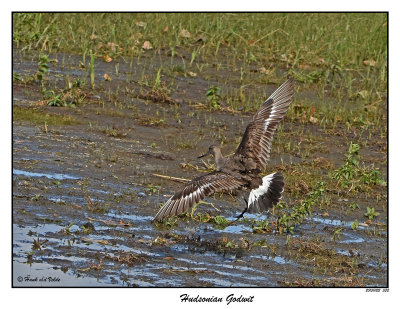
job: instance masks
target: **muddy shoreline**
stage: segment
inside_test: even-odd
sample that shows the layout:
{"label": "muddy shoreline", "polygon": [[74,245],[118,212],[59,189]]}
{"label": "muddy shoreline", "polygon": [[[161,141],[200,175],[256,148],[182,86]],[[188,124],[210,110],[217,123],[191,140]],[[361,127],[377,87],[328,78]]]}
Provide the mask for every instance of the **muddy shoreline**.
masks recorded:
{"label": "muddy shoreline", "polygon": [[[129,63],[119,63],[119,74],[107,83],[102,76],[114,67],[101,61],[96,68],[96,77],[99,82],[94,91],[86,89],[84,104],[66,107],[44,105],[39,83],[13,82],[13,109],[21,112],[34,111],[41,115],[49,115],[46,123],[13,119],[13,286],[99,286],[164,287],[335,286],[360,286],[387,287],[387,187],[376,186],[353,195],[327,190],[320,204],[313,207],[312,214],[294,229],[293,234],[280,233],[272,226],[262,234],[254,231],[255,222],[274,217],[274,212],[258,216],[246,215],[244,219],[226,228],[210,222],[201,222],[184,215],[165,225],[157,225],[151,222],[158,209],[181,185],[152,175],[159,174],[190,179],[206,171],[213,162],[195,159],[214,141],[224,142],[223,153],[228,154],[234,152],[252,111],[210,111],[197,105],[211,83],[219,84],[218,77],[237,73],[210,69],[194,78],[174,74],[175,90],[170,93],[171,103],[142,98],[142,86],[137,83],[142,67],[157,73],[157,63],[141,59],[132,71]],[[328,178],[329,171],[342,166],[349,141],[362,138],[368,132],[347,130],[340,125],[330,131],[312,123],[284,121],[273,144],[270,163],[267,172],[281,170],[289,181],[284,200],[294,205],[303,199],[315,180]],[[58,54],[51,56],[59,60],[49,70],[47,88],[63,87],[67,78],[88,80],[87,72],[79,67],[79,56]],[[211,197],[197,207],[196,214],[226,217],[229,221],[242,210],[243,202],[237,196],[218,195]],[[360,152],[364,164],[373,164],[387,177],[386,141],[375,131],[369,143]],[[14,50],[13,71],[23,75],[35,74],[37,63]],[[364,215],[368,206],[380,213],[378,217],[368,222]],[[72,124],[51,124],[51,118],[68,117]],[[276,85],[257,85],[256,91],[271,93]],[[210,81],[203,76],[213,73],[216,81]],[[352,223],[356,220],[362,224],[353,230]],[[356,202],[359,208],[348,208]]]}

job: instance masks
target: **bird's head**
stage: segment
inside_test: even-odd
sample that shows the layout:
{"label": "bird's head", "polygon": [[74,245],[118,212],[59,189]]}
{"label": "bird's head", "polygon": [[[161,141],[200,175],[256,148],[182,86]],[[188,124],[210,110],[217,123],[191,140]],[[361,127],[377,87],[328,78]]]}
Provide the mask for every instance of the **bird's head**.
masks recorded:
{"label": "bird's head", "polygon": [[213,155],[215,157],[217,153],[221,153],[221,146],[218,144],[213,144],[209,146],[209,151],[204,154],[198,157],[199,158],[205,157],[205,156],[209,155]]}

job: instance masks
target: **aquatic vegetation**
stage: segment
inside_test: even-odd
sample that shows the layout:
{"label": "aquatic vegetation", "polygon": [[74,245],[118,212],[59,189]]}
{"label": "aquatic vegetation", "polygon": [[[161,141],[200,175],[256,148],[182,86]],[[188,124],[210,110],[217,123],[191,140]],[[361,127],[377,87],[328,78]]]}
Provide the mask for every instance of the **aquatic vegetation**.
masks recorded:
{"label": "aquatic vegetation", "polygon": [[343,228],[339,227],[340,228],[335,229],[333,233],[332,240],[333,241],[335,242],[336,241],[341,239],[342,233]]}
{"label": "aquatic vegetation", "polygon": [[[262,221],[257,221],[252,224],[253,233],[270,233],[273,231],[271,227],[269,225],[269,221],[270,220],[266,219]],[[263,244],[259,242],[256,244],[252,244],[255,245],[261,245]]]}
{"label": "aquatic vegetation", "polygon": [[224,217],[222,216],[215,216],[214,218],[213,216],[211,220],[214,221],[212,222],[218,226],[218,228],[223,228],[227,226],[227,225],[231,222]]}
{"label": "aquatic vegetation", "polygon": [[380,215],[380,213],[375,211],[375,208],[373,207],[367,207],[367,210],[365,214],[363,215],[366,217],[371,220]]}
{"label": "aquatic vegetation", "polygon": [[[293,233],[295,226],[303,222],[305,217],[311,214],[313,205],[315,205],[325,191],[325,182],[319,182],[314,190],[307,194],[306,199],[300,203],[292,207],[285,212],[279,216],[277,223],[277,228],[280,233],[284,232],[287,233]],[[282,212],[284,210],[279,210]]]}
{"label": "aquatic vegetation", "polygon": [[357,219],[356,220],[355,219],[353,223],[352,221],[351,227],[353,230],[357,230],[359,226],[359,223]]}
{"label": "aquatic vegetation", "polygon": [[38,67],[37,71],[35,75],[37,79],[37,80],[42,81],[47,73],[49,68],[49,59],[48,55],[42,55],[39,60],[38,65]]}
{"label": "aquatic vegetation", "polygon": [[78,78],[74,82],[70,83],[69,87],[65,89],[56,90],[46,89],[44,86],[42,89],[43,99],[45,103],[50,106],[64,106],[64,107],[68,106],[73,107],[82,104],[86,98],[87,94],[81,88],[83,84],[82,80]]}
{"label": "aquatic vegetation", "polygon": [[208,102],[210,111],[211,110],[216,110],[220,108],[220,101],[221,97],[220,92],[220,88],[215,86],[211,87],[207,90],[206,95]]}
{"label": "aquatic vegetation", "polygon": [[26,121],[35,124],[40,124],[42,125],[46,123],[48,125],[71,125],[78,124],[80,121],[73,117],[69,115],[64,115],[52,114],[38,110],[23,107],[15,106],[13,109],[13,121]]}
{"label": "aquatic vegetation", "polygon": [[90,59],[89,71],[90,77],[90,81],[91,89],[94,89],[95,83],[95,56],[92,50],[89,51]]}
{"label": "aquatic vegetation", "polygon": [[349,205],[349,208],[353,210],[359,209],[360,208],[358,204],[357,203],[353,203]]}
{"label": "aquatic vegetation", "polygon": [[382,178],[382,176],[379,170],[370,168],[360,165],[360,156],[359,152],[361,148],[361,145],[351,142],[350,143],[349,148],[346,157],[345,164],[338,169],[333,172],[332,175],[333,178],[338,180],[342,187],[346,188],[350,186],[356,190],[357,188],[361,189],[363,184],[368,185],[372,184],[377,185],[386,186],[386,182]]}

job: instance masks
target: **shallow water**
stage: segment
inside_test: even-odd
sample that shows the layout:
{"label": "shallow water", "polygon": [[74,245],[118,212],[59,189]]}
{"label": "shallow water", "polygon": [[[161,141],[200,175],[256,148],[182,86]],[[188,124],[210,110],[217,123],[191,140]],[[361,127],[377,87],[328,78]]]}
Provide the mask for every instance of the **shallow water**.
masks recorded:
{"label": "shallow water", "polygon": [[13,170],[13,174],[16,175],[23,175],[29,177],[45,177],[51,179],[63,180],[66,179],[78,179],[80,178],[64,174],[58,174],[54,173],[54,174],[43,173],[31,172],[14,169]]}
{"label": "shallow water", "polygon": [[[272,227],[272,231],[258,234],[253,231],[252,222],[272,218],[272,214],[256,215],[245,214],[245,219],[225,227],[199,222],[183,216],[178,218],[172,226],[155,224],[152,220],[159,208],[181,185],[150,176],[154,173],[187,178],[193,178],[197,171],[181,169],[180,161],[200,164],[196,158],[200,149],[206,149],[209,141],[216,139],[215,133],[222,127],[228,144],[234,144],[249,116],[226,113],[213,113],[194,109],[187,104],[168,105],[140,100],[128,93],[116,96],[122,101],[122,107],[110,103],[110,90],[138,87],[136,83],[124,81],[124,76],[129,70],[129,64],[119,63],[121,75],[96,93],[105,103],[105,109],[97,102],[74,108],[42,108],[49,113],[64,113],[80,119],[81,123],[73,126],[50,127],[47,133],[31,123],[19,122],[13,124],[13,286],[122,286],[215,287],[284,286],[303,281],[319,285],[344,285],[343,277],[364,278],[352,285],[384,286],[387,282],[387,226],[359,226],[358,230],[352,230],[351,224],[356,219],[362,223],[363,211],[348,214],[339,207],[326,218],[314,213],[294,229],[294,235],[281,234]],[[217,209],[200,204],[196,211],[222,216],[231,221],[242,211],[243,202],[231,197],[208,198]],[[60,86],[65,81],[51,74],[67,74],[85,78],[86,72],[78,69],[81,56],[67,56],[64,61],[69,64],[63,71],[53,67],[49,73]],[[14,90],[13,104],[25,107],[36,100],[39,89],[24,89]],[[186,99],[195,102],[208,84],[201,78],[185,83]],[[150,118],[165,113],[165,125],[161,127],[136,124],[137,116]],[[14,61],[15,72],[34,72],[37,68],[29,60],[19,59]],[[195,146],[177,150],[175,141],[179,138],[200,141]],[[96,65],[96,78],[101,79],[112,67],[105,63]],[[104,134],[104,128],[115,128],[127,134],[120,138]],[[282,157],[272,153],[271,165],[279,165]],[[207,125],[212,129],[199,139],[199,130]],[[139,70],[129,75],[134,80],[138,78]],[[342,232],[335,240],[333,235],[340,227]],[[385,214],[380,210],[382,223],[386,219]],[[187,82],[187,78],[179,77],[179,82]],[[327,253],[328,248],[337,254]],[[169,158],[158,156],[166,153]],[[300,159],[293,156],[292,162]]]}

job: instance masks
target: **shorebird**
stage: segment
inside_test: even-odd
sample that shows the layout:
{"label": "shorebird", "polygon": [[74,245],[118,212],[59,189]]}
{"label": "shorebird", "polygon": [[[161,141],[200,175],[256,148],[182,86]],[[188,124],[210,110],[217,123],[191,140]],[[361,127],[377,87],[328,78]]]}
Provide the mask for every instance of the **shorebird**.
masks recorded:
{"label": "shorebird", "polygon": [[228,158],[223,157],[220,145],[210,145],[208,152],[200,156],[213,155],[216,163],[216,171],[196,178],[187,184],[184,188],[173,195],[156,214],[154,220],[161,221],[169,217],[183,213],[207,196],[220,191],[234,191],[240,189],[251,189],[250,193],[246,203],[246,207],[237,218],[241,218],[244,213],[261,213],[274,205],[281,199],[284,188],[284,176],[279,172],[273,173],[262,178],[258,175],[266,168],[269,159],[272,140],[277,127],[286,113],[292,100],[294,92],[294,84],[293,79],[289,79],[280,86],[264,103],[253,117],[247,127],[240,143],[234,155]]}

